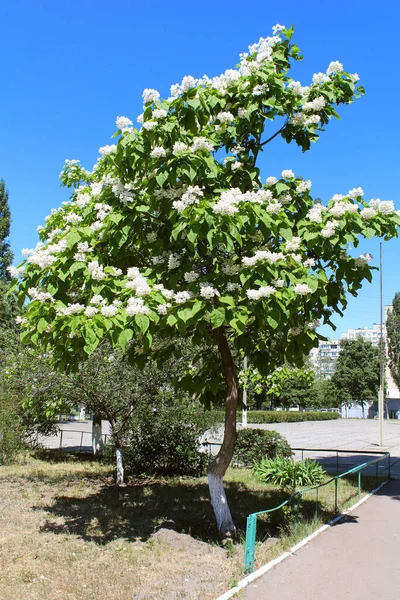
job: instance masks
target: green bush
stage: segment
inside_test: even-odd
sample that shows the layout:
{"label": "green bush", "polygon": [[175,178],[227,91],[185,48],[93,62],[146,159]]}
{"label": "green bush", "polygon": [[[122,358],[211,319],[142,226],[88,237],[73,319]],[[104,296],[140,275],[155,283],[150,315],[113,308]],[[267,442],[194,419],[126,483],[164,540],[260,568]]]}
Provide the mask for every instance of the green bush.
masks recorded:
{"label": "green bush", "polygon": [[9,400],[3,396],[0,395],[0,464],[9,464],[13,462],[24,446],[24,430],[18,412]]}
{"label": "green bush", "polygon": [[137,407],[134,412],[134,416],[125,440],[126,445],[123,451],[126,475],[154,474],[173,475],[198,475],[203,473],[208,461],[208,455],[201,447],[199,440],[206,430],[210,429],[215,421],[215,415],[209,411],[205,411],[200,404],[170,398],[165,400]]}
{"label": "green bush", "polygon": [[[301,412],[295,411],[248,411],[247,418],[249,424],[262,424],[273,423],[290,422],[313,421],[334,420],[338,419],[340,415],[336,412],[312,411]],[[224,422],[224,413],[221,411],[216,411],[220,422]],[[237,419],[239,423],[241,420],[241,413],[237,413]]]}
{"label": "green bush", "polygon": [[296,462],[292,459],[287,459],[279,457],[271,459],[264,459],[255,464],[253,470],[256,477],[265,482],[271,483],[285,489],[294,489],[297,487],[304,487],[319,485],[323,480],[325,472],[321,465],[315,461],[307,459],[303,462]]}
{"label": "green bush", "polygon": [[288,458],[292,456],[292,451],[285,437],[274,431],[258,429],[244,429],[238,431],[238,435],[232,462],[232,466],[241,467],[252,467],[254,463],[260,461],[265,458],[270,458],[281,457]]}

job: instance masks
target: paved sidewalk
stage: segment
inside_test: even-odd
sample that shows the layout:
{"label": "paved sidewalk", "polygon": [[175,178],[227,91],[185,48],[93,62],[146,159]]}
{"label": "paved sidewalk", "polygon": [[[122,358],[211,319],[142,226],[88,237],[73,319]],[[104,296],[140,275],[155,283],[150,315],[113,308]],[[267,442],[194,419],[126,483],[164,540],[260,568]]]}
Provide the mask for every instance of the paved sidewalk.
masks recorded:
{"label": "paved sidewalk", "polygon": [[384,486],[377,495],[370,498],[343,520],[323,533],[261,578],[251,584],[237,597],[241,600],[349,600],[399,600],[400,593],[400,481],[396,480]]}

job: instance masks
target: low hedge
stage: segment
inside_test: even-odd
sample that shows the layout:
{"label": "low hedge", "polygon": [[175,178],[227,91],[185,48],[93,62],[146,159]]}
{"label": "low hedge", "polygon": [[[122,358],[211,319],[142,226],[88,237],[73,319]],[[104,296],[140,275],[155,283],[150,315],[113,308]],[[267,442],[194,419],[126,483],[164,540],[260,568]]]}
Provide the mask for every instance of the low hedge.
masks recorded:
{"label": "low hedge", "polygon": [[[334,420],[338,419],[340,415],[336,412],[308,411],[304,412],[290,411],[247,411],[247,420],[249,424],[261,424],[274,423],[291,422],[314,421]],[[221,421],[224,421],[224,414],[221,410],[217,412],[220,414]],[[237,421],[241,422],[241,413],[237,412]]]}

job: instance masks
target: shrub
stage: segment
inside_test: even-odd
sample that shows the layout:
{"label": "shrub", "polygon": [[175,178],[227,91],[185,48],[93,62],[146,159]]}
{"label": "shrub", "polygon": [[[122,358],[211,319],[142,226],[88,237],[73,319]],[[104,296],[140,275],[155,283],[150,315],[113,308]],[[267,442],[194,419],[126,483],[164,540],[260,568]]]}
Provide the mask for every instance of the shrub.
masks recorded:
{"label": "shrub", "polygon": [[201,446],[200,441],[201,436],[210,428],[215,421],[215,415],[208,411],[204,410],[200,404],[170,398],[168,399],[137,407],[126,438],[126,446],[124,450],[124,458],[126,474],[135,475],[147,474],[180,475],[200,475],[204,470],[208,461],[208,455]]}
{"label": "shrub", "polygon": [[[288,422],[314,421],[333,420],[338,419],[340,415],[336,412],[310,411],[303,412],[293,411],[273,411],[255,410],[253,411],[248,411],[247,418],[249,424],[262,424]],[[223,423],[224,417],[223,411],[215,411],[218,413],[219,421]],[[237,413],[237,420],[241,421],[241,413]]]}
{"label": "shrub", "polygon": [[254,465],[253,469],[256,477],[263,481],[277,485],[282,488],[294,489],[297,487],[303,487],[312,486],[320,484],[323,480],[325,472],[321,465],[315,461],[307,459],[303,462],[296,462],[292,459],[287,459],[279,457],[271,459],[264,459]]}
{"label": "shrub", "polygon": [[237,441],[232,461],[232,466],[248,467],[252,467],[255,462],[258,462],[265,458],[272,458],[279,457],[288,458],[292,456],[292,451],[285,437],[274,431],[258,429],[244,429],[238,431]]}
{"label": "shrub", "polygon": [[13,462],[21,450],[24,446],[24,430],[18,412],[11,402],[4,396],[0,395],[0,464],[8,464]]}

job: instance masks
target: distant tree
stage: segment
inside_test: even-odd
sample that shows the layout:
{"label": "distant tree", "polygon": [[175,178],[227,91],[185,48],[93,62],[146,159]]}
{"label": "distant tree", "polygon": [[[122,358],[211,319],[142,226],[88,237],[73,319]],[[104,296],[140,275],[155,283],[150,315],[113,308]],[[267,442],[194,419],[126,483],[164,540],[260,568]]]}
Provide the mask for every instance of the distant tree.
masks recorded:
{"label": "distant tree", "polygon": [[386,320],[387,342],[387,350],[389,361],[389,368],[393,379],[397,387],[400,387],[400,293],[397,291],[392,302],[392,309],[388,311]]}
{"label": "distant tree", "polygon": [[9,281],[11,276],[7,269],[11,265],[13,258],[13,254],[10,248],[10,244],[8,239],[10,231],[10,221],[11,223],[10,211],[8,203],[8,199],[9,195],[3,179],[0,179],[0,282],[5,281]]}
{"label": "distant tree", "polygon": [[336,368],[331,380],[338,393],[339,402],[354,402],[361,405],[363,413],[366,401],[376,401],[380,382],[380,359],[378,347],[360,337],[355,340],[343,340],[341,343],[341,351],[336,362]]}
{"label": "distant tree", "polygon": [[325,379],[323,378],[316,378],[311,387],[310,392],[310,405],[314,408],[335,408],[340,406],[340,402],[338,398],[338,392],[330,378]]}

